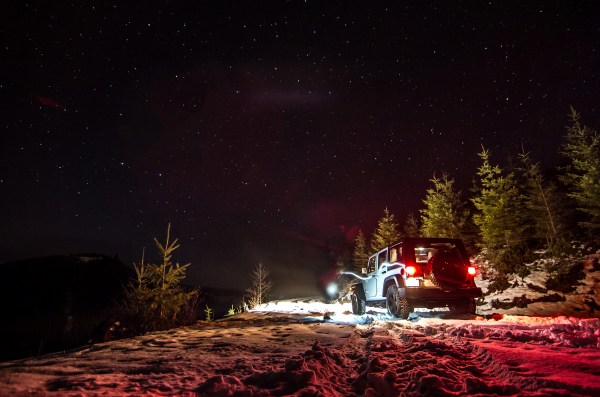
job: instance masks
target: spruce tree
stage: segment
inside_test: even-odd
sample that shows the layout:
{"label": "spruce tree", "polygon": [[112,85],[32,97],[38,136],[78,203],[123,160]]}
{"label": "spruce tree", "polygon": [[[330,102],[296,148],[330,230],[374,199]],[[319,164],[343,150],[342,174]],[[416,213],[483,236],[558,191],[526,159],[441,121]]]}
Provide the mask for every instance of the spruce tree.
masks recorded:
{"label": "spruce tree", "polygon": [[412,237],[421,237],[420,229],[418,220],[411,211],[407,217],[403,228],[403,232],[405,236]]}
{"label": "spruce tree", "polygon": [[136,276],[130,283],[126,291],[126,295],[122,307],[131,327],[138,333],[168,328],[182,323],[184,319],[178,319],[178,315],[185,309],[191,310],[194,301],[197,297],[197,291],[186,291],[179,285],[186,277],[186,271],[190,264],[181,265],[172,261],[172,254],[180,246],[177,239],[170,241],[170,223],[167,228],[167,234],[164,246],[155,237],[154,241],[162,259],[161,263],[144,263],[144,254],[140,263],[133,263]]}
{"label": "spruce tree", "polygon": [[441,179],[434,176],[430,181],[433,183],[433,187],[427,190],[427,194],[423,202],[427,208],[421,210],[421,234],[426,237],[440,237],[463,238],[469,216],[469,212],[461,198],[461,192],[454,189],[454,180],[449,178],[448,174],[444,174]]}
{"label": "spruce tree", "polygon": [[378,222],[378,226],[371,239],[371,246],[372,252],[376,252],[397,241],[400,237],[399,226],[394,219],[394,215],[390,213],[387,206],[384,211],[384,215]]}
{"label": "spruce tree", "polygon": [[580,122],[580,115],[572,106],[570,117],[572,124],[568,127],[565,142],[562,147],[562,154],[567,158],[569,163],[563,170],[561,181],[570,189],[568,194],[575,202],[578,210],[583,216],[579,223],[590,239],[596,242],[600,242],[600,137],[597,131],[589,128]]}
{"label": "spruce tree", "polygon": [[478,211],[473,218],[474,222],[479,229],[481,240],[481,248],[485,249],[496,270],[502,273],[513,273],[522,270],[523,258],[522,256],[526,249],[525,218],[523,211],[524,206],[523,199],[516,185],[514,174],[510,173],[505,176],[499,166],[490,164],[490,152],[484,148],[479,155],[484,162],[478,170],[481,185],[477,196],[472,199],[475,206]]}
{"label": "spruce tree", "polygon": [[355,245],[353,253],[353,265],[354,271],[358,274],[362,273],[362,268],[366,267],[369,256],[367,252],[367,246],[365,237],[361,229],[359,231],[355,241]]}
{"label": "spruce tree", "polygon": [[565,206],[564,199],[558,191],[556,185],[546,179],[542,174],[538,163],[534,163],[531,158],[531,153],[523,151],[519,155],[522,165],[522,169],[525,182],[524,190],[527,207],[529,211],[529,219],[534,238],[551,253],[559,256],[566,247],[566,240],[567,228],[564,220],[566,211]]}

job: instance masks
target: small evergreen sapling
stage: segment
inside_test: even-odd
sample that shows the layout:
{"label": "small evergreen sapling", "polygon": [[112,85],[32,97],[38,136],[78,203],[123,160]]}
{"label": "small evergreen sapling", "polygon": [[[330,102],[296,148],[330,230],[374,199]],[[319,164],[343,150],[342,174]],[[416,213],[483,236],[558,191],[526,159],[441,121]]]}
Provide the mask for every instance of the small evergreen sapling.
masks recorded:
{"label": "small evergreen sapling", "polygon": [[168,328],[179,324],[182,320],[178,317],[185,308],[194,304],[198,295],[197,290],[187,291],[180,286],[180,282],[186,277],[186,271],[190,264],[181,265],[178,263],[172,264],[172,253],[179,247],[178,240],[170,241],[170,223],[167,228],[167,234],[165,244],[161,244],[155,237],[154,241],[162,259],[160,264],[145,263],[143,252],[140,264],[134,263],[135,279],[131,281],[126,291],[123,307],[125,314],[133,324],[134,332],[139,333]]}
{"label": "small evergreen sapling", "polygon": [[214,314],[213,309],[206,305],[204,312],[205,314],[205,321],[213,321],[214,317]]}

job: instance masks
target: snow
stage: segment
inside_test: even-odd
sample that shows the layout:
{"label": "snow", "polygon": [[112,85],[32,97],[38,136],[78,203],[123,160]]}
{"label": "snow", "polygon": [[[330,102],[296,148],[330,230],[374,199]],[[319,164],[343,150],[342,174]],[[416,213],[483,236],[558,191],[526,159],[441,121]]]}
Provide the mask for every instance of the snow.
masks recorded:
{"label": "snow", "polygon": [[600,396],[600,319],[568,316],[522,316],[505,314],[451,318],[445,311],[413,313],[408,320],[390,319],[383,309],[369,307],[366,316],[352,316],[349,304],[327,304],[314,297],[270,302],[253,311],[210,322],[199,322],[193,326],[152,333],[134,338],[86,346],[74,350],[28,359],[0,363],[0,396],[44,395],[69,396],[105,395],[110,396],[136,395],[269,396],[291,395],[298,396],[447,396],[468,395],[491,396]]}
{"label": "snow", "polygon": [[[485,296],[485,302],[478,307],[478,313],[496,313],[526,315],[540,315],[549,316],[561,314],[581,317],[600,316],[600,273],[593,261],[600,259],[600,254],[593,254],[582,258],[584,278],[578,281],[573,292],[567,294],[552,290],[539,292],[546,289],[546,280],[550,277],[545,270],[545,260],[538,260],[527,265],[531,273],[523,278],[510,274],[509,281],[512,287],[500,292],[488,293],[489,281],[483,279],[480,273],[476,279],[476,284],[482,288]],[[506,309],[492,307],[492,300],[503,302],[512,302],[516,300],[533,302],[526,304]]]}

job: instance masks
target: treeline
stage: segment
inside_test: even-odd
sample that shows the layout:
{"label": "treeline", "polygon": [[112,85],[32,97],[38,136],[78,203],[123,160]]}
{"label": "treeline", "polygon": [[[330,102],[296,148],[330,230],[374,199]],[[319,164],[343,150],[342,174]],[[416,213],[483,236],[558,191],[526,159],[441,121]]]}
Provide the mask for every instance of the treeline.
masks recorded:
{"label": "treeline", "polygon": [[417,215],[410,213],[401,227],[387,208],[369,240],[361,231],[356,240],[353,255],[355,270],[360,271],[369,256],[403,236],[441,237],[460,238],[488,264],[488,271],[498,276],[513,273],[524,275],[528,272],[525,263],[532,259],[532,252],[542,250],[558,264],[551,270],[560,271],[560,258],[566,258],[572,251],[575,241],[594,247],[600,244],[600,137],[597,131],[586,126],[581,121],[580,114],[571,108],[568,127],[559,150],[565,165],[544,173],[533,154],[522,148],[517,161],[507,170],[494,163],[491,151],[483,146],[479,155],[481,163],[475,174],[473,188],[466,194],[456,189],[454,180],[447,172],[439,176],[434,175],[423,199],[424,206]]}

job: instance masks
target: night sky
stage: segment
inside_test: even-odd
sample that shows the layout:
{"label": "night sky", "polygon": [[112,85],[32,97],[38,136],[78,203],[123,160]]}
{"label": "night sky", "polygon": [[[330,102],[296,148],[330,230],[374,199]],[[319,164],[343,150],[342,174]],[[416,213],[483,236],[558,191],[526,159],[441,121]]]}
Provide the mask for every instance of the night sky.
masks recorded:
{"label": "night sky", "polygon": [[191,263],[189,282],[203,285],[245,287],[250,269],[260,261],[272,270],[279,293],[292,293],[298,281],[307,281],[336,262],[359,226],[369,234],[387,206],[402,224],[408,212],[418,213],[432,174],[450,173],[462,190],[468,189],[480,163],[478,156],[482,144],[492,152],[492,160],[506,166],[524,144],[545,167],[556,167],[570,104],[580,112],[586,125],[600,129],[600,4],[594,1],[434,2],[282,2],[107,2],[15,1],[3,6],[0,28],[0,120],[3,131],[0,146],[0,262],[54,254],[93,252],[114,256],[129,264],[140,257],[143,246],[153,249],[152,237],[164,237],[168,221],[182,244],[174,259]]}

